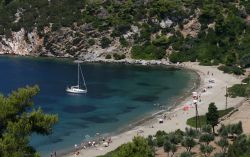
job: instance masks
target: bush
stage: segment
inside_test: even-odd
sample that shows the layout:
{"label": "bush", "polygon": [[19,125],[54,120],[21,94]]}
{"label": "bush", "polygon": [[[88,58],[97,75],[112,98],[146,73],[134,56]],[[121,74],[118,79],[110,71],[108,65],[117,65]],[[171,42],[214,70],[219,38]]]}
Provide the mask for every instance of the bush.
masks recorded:
{"label": "bush", "polygon": [[120,37],[119,41],[120,43],[123,47],[127,47],[128,45],[128,43],[124,37]]}
{"label": "bush", "polygon": [[114,53],[113,56],[114,59],[117,60],[125,59],[126,58],[125,54],[122,54],[120,55],[116,53]]}
{"label": "bush", "polygon": [[243,84],[237,84],[233,85],[233,86],[228,88],[228,94],[229,96],[234,98],[235,97],[239,96],[240,97],[245,97],[246,95],[246,93],[245,93],[247,85]]}
{"label": "bush", "polygon": [[110,46],[111,42],[111,40],[110,39],[106,37],[102,37],[101,40],[101,46],[102,48],[106,48]]}
{"label": "bush", "polygon": [[225,73],[233,74],[238,75],[244,75],[245,70],[240,68],[236,66],[228,66],[222,65],[217,68]]}
{"label": "bush", "polygon": [[150,44],[149,45],[143,46],[137,45],[133,46],[131,51],[132,57],[132,58],[137,59],[143,59],[147,60],[154,59],[162,59],[165,55],[165,50],[163,48],[154,46],[155,45]]}
{"label": "bush", "polygon": [[107,54],[105,58],[106,59],[111,59],[112,58],[110,54]]}
{"label": "bush", "polygon": [[95,44],[95,40],[93,39],[89,39],[88,42],[89,45],[92,46]]}

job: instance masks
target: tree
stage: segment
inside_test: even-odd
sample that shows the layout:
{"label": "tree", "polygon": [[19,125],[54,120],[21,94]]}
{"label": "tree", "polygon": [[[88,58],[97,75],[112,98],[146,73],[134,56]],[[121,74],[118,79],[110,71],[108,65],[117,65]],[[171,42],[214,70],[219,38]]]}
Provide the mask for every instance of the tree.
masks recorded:
{"label": "tree", "polygon": [[196,141],[191,137],[184,137],[183,141],[181,142],[182,146],[184,146],[188,152],[190,152],[192,148],[196,145]]}
{"label": "tree", "polygon": [[171,141],[167,140],[165,140],[163,147],[164,147],[164,151],[168,153],[168,157],[169,156],[171,151],[172,153],[171,157],[172,156],[173,156],[177,150],[177,148],[175,144],[171,143]]}
{"label": "tree", "polygon": [[169,154],[171,150],[172,145],[170,141],[166,140],[164,143],[163,147],[165,152],[169,153],[168,154],[168,157],[169,157]]}
{"label": "tree", "polygon": [[212,128],[211,125],[204,125],[206,126],[202,127],[202,131],[206,133],[211,133],[212,132]]}
{"label": "tree", "polygon": [[190,152],[185,152],[181,153],[180,157],[192,157],[192,153]]}
{"label": "tree", "polygon": [[223,138],[223,137],[217,142],[216,142],[218,146],[220,146],[222,150],[222,153],[225,154],[229,145],[229,143],[227,139],[228,138]]}
{"label": "tree", "polygon": [[211,103],[209,104],[208,113],[206,113],[206,116],[207,124],[210,124],[212,126],[213,132],[214,134],[215,132],[214,128],[218,123],[219,117],[219,113],[217,109],[217,108],[214,103]]}
{"label": "tree", "polygon": [[214,148],[212,146],[208,145],[201,144],[200,146],[200,150],[205,157],[208,157],[212,152]]}
{"label": "tree", "polygon": [[196,129],[190,128],[185,128],[185,135],[189,137],[196,138],[199,134],[199,133]]}
{"label": "tree", "polygon": [[127,157],[131,156],[131,154],[136,157],[153,157],[153,153],[152,150],[148,144],[147,140],[145,138],[138,136],[136,137],[134,137],[133,141],[126,144],[124,144],[119,147],[117,152],[114,152],[114,154],[112,154],[112,157]]}
{"label": "tree", "polygon": [[24,88],[21,88],[13,92],[7,97],[0,95],[0,157],[22,157],[27,156],[34,157],[38,157],[39,155],[32,146],[29,145],[29,137],[32,133],[36,133],[42,135],[48,135],[52,133],[52,128],[57,121],[58,121],[58,117],[55,115],[44,114],[41,108],[37,109],[34,108],[33,97],[38,94],[39,90],[39,86],[28,87]]}
{"label": "tree", "polygon": [[206,133],[202,135],[201,134],[199,141],[202,142],[203,142],[207,145],[209,145],[210,142],[214,140],[214,135],[212,134]]}

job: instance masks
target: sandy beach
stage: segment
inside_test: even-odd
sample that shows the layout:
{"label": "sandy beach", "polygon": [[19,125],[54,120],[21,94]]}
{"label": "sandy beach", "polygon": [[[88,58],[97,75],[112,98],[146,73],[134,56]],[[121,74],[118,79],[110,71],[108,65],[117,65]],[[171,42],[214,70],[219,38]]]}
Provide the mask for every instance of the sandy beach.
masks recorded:
{"label": "sandy beach", "polygon": [[[183,111],[183,106],[192,102],[192,97],[190,96],[183,101],[174,109],[170,112],[166,112],[161,115],[157,116],[153,119],[128,131],[122,133],[111,137],[112,141],[107,148],[102,145],[80,150],[78,155],[75,155],[73,152],[63,156],[66,157],[76,157],[74,156],[83,157],[95,157],[99,155],[103,155],[115,149],[122,144],[126,143],[132,140],[134,136],[140,135],[146,137],[154,134],[159,130],[163,130],[169,132],[179,129],[183,130],[187,127],[186,120],[191,117],[195,116],[195,109],[191,108],[187,111]],[[226,104],[226,100],[225,96],[226,92],[226,87],[230,87],[234,84],[241,83],[242,77],[232,75],[228,74],[225,74],[217,69],[217,66],[201,66],[196,63],[183,63],[179,66],[196,71],[200,76],[200,87],[196,90],[201,96],[201,100],[198,104],[198,111],[200,116],[206,113],[208,108],[209,103],[214,102],[219,109],[225,109]],[[228,98],[228,107],[232,107],[240,103],[245,99],[237,97],[238,98]],[[205,92],[200,92],[209,86],[213,86]],[[163,118],[163,123],[159,123],[159,118]],[[211,79],[215,81],[214,83],[208,83]],[[167,115],[164,120],[163,115]],[[72,145],[72,150],[74,147]]]}

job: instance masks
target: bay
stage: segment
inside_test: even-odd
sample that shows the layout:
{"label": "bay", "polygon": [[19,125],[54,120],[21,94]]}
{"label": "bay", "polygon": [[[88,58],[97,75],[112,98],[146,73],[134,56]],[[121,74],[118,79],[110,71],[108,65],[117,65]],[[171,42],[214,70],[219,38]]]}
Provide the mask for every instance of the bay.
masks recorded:
{"label": "bay", "polygon": [[133,122],[160,110],[154,104],[163,105],[167,107],[171,106],[175,101],[191,88],[197,79],[197,75],[193,72],[158,66],[123,65],[119,64],[83,63],[82,67],[89,93],[81,95],[73,95],[65,92],[65,88],[70,85],[75,84],[77,80],[77,65],[70,60],[24,57],[0,56],[0,71],[1,75],[0,82],[0,92],[6,95],[17,88],[37,84],[41,90],[39,94],[34,100],[36,108],[41,107],[47,113],[58,114],[59,118],[59,122],[54,128],[53,135],[45,136],[32,135],[31,145],[35,147],[43,156],[48,156],[49,152],[54,150],[65,151],[71,148],[77,143],[86,140],[86,136],[94,137],[96,133],[104,134],[109,133],[113,133],[129,126]]}

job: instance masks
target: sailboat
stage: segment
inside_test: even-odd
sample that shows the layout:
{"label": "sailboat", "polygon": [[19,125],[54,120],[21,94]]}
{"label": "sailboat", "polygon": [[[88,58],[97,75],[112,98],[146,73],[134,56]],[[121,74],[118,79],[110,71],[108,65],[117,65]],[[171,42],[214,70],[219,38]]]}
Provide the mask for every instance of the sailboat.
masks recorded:
{"label": "sailboat", "polygon": [[[80,62],[78,61],[75,62],[78,64],[78,70],[77,75],[78,73],[78,82],[77,80],[78,84],[77,85],[69,87],[66,88],[66,91],[70,93],[74,93],[78,94],[87,93],[87,88],[84,78],[80,64]],[[80,77],[82,78],[83,82],[83,87],[85,88],[81,88],[80,83]]]}

